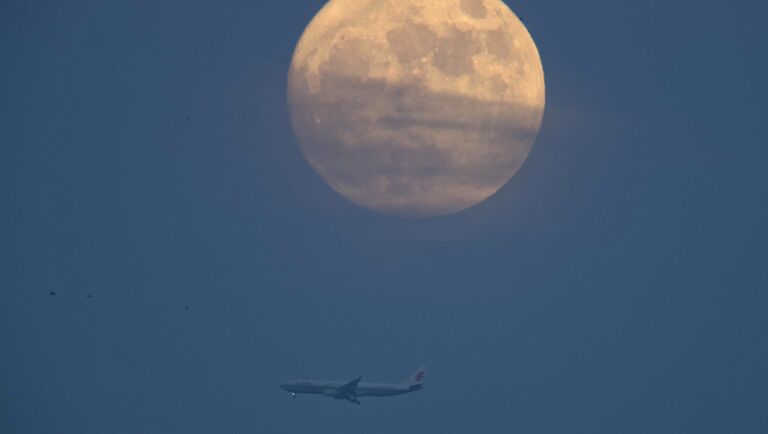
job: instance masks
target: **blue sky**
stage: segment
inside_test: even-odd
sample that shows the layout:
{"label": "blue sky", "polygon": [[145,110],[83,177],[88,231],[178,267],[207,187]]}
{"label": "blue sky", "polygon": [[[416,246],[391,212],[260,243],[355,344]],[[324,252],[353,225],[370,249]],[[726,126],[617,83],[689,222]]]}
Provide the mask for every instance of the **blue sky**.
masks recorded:
{"label": "blue sky", "polygon": [[[540,136],[522,170],[498,193],[474,208],[441,218],[410,220],[384,216],[359,208],[334,193],[305,162],[291,131],[285,95],[286,75],[294,44],[322,1],[255,2],[59,2],[11,0],[0,7],[0,430],[15,433],[365,432],[369,433],[766,432],[767,266],[765,259],[768,183],[764,100],[768,97],[765,18],[768,4],[760,1],[587,1],[507,2],[525,21],[540,50],[547,83],[547,106]],[[365,401],[361,406],[310,397],[293,400],[277,386],[288,377],[398,381],[423,363],[430,367],[425,391],[397,398]]]}

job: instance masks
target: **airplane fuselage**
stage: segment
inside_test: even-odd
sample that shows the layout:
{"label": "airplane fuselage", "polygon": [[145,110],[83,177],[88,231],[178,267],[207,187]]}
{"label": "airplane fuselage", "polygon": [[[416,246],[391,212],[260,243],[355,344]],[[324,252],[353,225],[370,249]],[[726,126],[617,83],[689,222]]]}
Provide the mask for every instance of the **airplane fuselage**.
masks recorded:
{"label": "airplane fuselage", "polygon": [[298,394],[317,394],[336,399],[344,399],[359,404],[358,397],[380,397],[400,395],[423,389],[424,368],[420,368],[417,372],[402,382],[398,383],[363,383],[360,376],[348,382],[332,381],[322,381],[300,380],[287,381],[281,384],[280,388],[292,393],[294,397]]}
{"label": "airplane fuselage", "polygon": [[[284,390],[297,394],[320,394],[331,397],[336,397],[338,390],[347,383],[335,381],[315,381],[297,380],[282,383],[280,387]],[[421,384],[411,386],[407,386],[398,384],[374,383],[359,383],[353,394],[358,397],[367,396],[393,396],[413,392],[422,388]],[[346,396],[337,396],[342,399]]]}

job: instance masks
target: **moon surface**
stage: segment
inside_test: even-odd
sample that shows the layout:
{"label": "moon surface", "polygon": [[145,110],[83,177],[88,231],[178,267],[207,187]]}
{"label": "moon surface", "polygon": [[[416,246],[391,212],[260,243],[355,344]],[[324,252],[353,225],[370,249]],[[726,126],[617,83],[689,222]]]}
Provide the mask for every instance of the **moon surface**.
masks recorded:
{"label": "moon surface", "polygon": [[332,0],[321,9],[306,28],[294,52],[288,79],[288,97],[293,128],[306,160],[335,191],[358,205],[394,216],[427,217],[453,213],[483,201],[504,185],[522,166],[539,131],[545,104],[544,73],[535,43],[517,16],[499,0]]}

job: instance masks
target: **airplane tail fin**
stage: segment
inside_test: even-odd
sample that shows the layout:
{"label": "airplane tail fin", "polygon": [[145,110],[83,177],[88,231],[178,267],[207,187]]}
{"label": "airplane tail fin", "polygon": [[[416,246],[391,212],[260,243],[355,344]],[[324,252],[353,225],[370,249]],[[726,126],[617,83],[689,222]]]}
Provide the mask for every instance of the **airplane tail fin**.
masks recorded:
{"label": "airplane tail fin", "polygon": [[418,388],[422,387],[426,371],[426,368],[422,366],[421,368],[414,373],[407,379],[404,382],[405,385],[412,388]]}

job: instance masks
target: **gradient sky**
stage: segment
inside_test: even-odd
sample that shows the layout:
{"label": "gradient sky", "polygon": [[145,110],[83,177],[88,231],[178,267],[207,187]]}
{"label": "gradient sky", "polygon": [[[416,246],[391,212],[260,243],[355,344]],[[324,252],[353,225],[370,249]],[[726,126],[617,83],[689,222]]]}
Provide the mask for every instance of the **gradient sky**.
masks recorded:
{"label": "gradient sky", "polygon": [[[388,217],[355,206],[333,192],[306,163],[291,132],[286,103],[286,76],[294,44],[322,1],[76,1],[5,1],[0,4],[0,432],[6,433],[665,433],[768,433],[765,395],[768,390],[768,315],[766,129],[768,2],[760,1],[510,1],[539,46],[547,82],[547,107],[539,138],[522,170],[494,196],[474,208],[442,218],[411,220]],[[277,386],[288,378],[400,380],[424,363],[430,367],[424,391],[402,397],[365,400],[361,406],[310,396],[293,400]]]}

